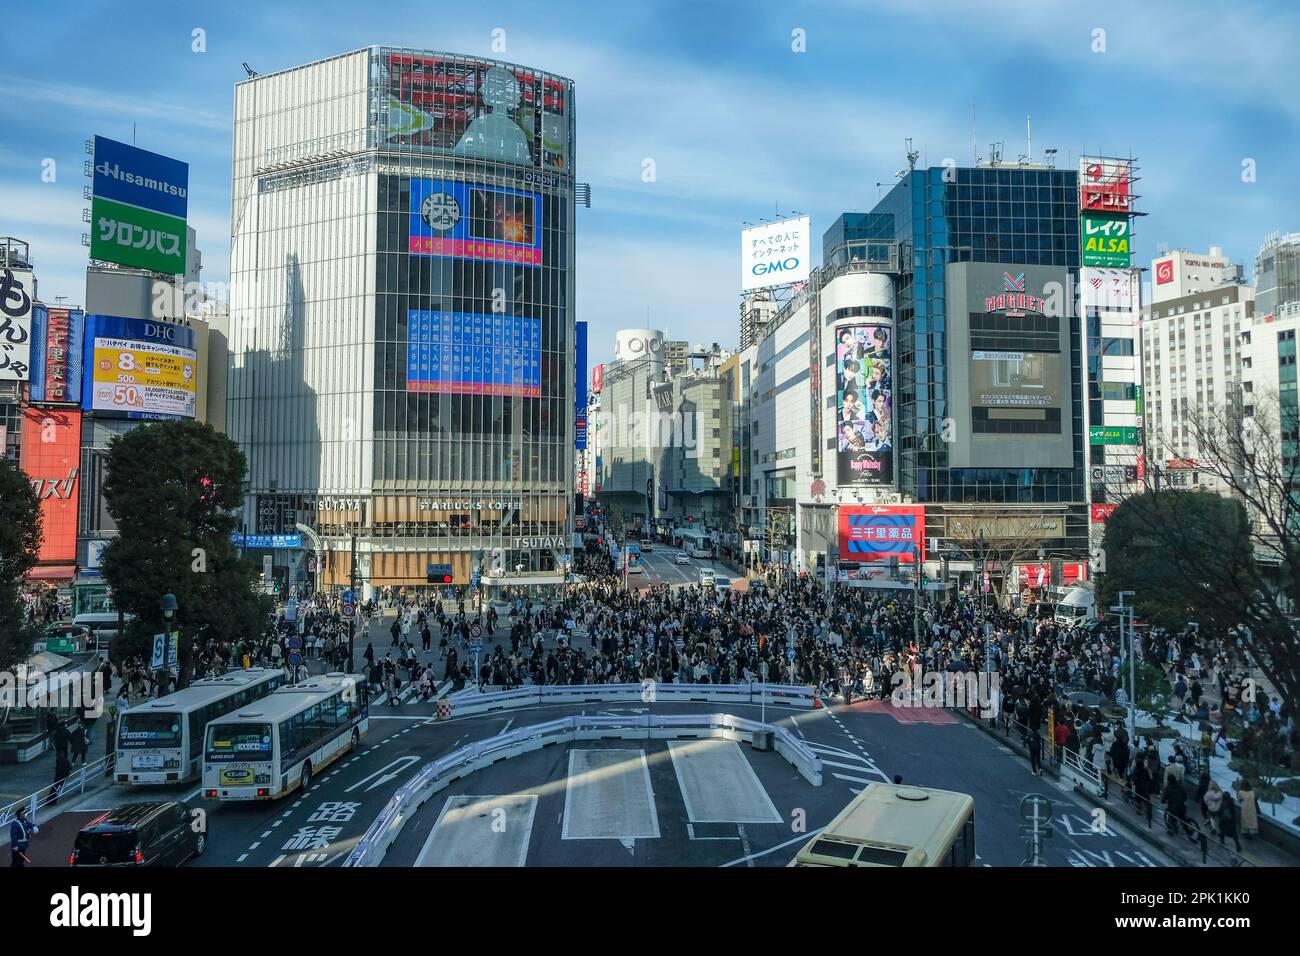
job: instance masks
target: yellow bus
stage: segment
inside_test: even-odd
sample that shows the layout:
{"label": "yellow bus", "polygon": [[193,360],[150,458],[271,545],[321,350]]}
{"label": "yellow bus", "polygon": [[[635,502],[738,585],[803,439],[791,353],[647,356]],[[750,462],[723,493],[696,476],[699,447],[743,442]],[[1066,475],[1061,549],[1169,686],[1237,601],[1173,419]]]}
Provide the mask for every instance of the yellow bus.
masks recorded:
{"label": "yellow bus", "polygon": [[974,866],[976,858],[974,800],[966,793],[873,782],[796,854],[790,866],[858,867],[863,866],[922,867]]}

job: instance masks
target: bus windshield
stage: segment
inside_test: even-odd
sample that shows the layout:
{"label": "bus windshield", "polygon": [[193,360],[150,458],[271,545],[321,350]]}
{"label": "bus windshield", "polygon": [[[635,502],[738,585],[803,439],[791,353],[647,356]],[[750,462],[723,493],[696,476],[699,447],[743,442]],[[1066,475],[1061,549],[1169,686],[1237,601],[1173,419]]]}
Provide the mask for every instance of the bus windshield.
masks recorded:
{"label": "bus windshield", "polygon": [[271,759],[271,726],[266,723],[221,723],[209,727],[205,759],[210,762],[243,760],[248,761],[267,761]]}
{"label": "bus windshield", "polygon": [[119,747],[127,748],[179,747],[181,743],[181,725],[179,717],[176,713],[132,713],[128,711],[121,716],[122,724],[118,735]]}

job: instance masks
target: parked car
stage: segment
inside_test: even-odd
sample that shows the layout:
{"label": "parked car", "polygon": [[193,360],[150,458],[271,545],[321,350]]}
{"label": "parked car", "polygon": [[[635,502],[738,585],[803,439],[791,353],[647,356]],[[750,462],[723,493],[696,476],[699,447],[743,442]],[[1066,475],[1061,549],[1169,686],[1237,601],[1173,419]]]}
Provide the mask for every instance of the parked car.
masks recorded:
{"label": "parked car", "polygon": [[684,553],[680,553],[674,556],[674,565],[689,565],[691,562],[690,556]]}
{"label": "parked car", "polygon": [[151,866],[177,866],[203,853],[206,845],[206,816],[203,826],[197,826],[193,808],[181,801],[127,803],[114,808],[88,823],[77,835],[68,864],[78,867]]}

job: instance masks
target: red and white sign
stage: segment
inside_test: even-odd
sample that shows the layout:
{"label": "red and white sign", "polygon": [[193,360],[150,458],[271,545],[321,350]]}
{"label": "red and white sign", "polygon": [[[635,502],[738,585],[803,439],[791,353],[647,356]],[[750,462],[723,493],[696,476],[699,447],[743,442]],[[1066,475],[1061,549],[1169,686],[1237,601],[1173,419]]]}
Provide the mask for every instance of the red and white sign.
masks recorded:
{"label": "red and white sign", "polygon": [[20,464],[39,500],[42,523],[42,539],[38,559],[41,564],[74,564],[76,560],[78,495],[78,480],[80,460],[81,410],[58,410],[29,407],[22,410],[22,433]]}
{"label": "red and white sign", "polygon": [[1166,260],[1158,261],[1155,265],[1154,271],[1156,284],[1166,284],[1174,281],[1174,262],[1171,258]]}
{"label": "red and white sign", "polygon": [[1130,211],[1131,198],[1130,193],[1131,172],[1129,162],[1121,160],[1110,160],[1093,157],[1081,157],[1079,165],[1080,210],[1098,212],[1125,213]]}
{"label": "red and white sign", "polygon": [[595,394],[600,394],[603,388],[603,364],[597,364],[593,367],[592,374],[592,380],[591,391]]}
{"label": "red and white sign", "polygon": [[1094,504],[1090,506],[1090,520],[1095,523],[1105,523],[1118,505],[1112,504]]}
{"label": "red and white sign", "polygon": [[[1051,586],[1051,564],[1022,564],[1018,566],[1020,588],[1038,589]],[[1070,563],[1062,565],[1062,585],[1076,584],[1087,579],[1087,563]]]}
{"label": "red and white sign", "polygon": [[895,558],[902,564],[912,564],[915,558],[925,559],[925,507],[921,505],[872,505],[868,506],[841,506],[839,510],[839,552],[841,560],[861,562],[883,561]]}

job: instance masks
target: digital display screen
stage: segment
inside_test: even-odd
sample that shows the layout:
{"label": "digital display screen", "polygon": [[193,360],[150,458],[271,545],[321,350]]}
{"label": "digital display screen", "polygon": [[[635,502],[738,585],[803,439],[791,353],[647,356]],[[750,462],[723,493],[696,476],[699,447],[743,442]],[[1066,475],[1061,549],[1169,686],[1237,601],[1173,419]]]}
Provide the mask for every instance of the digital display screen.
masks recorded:
{"label": "digital display screen", "polygon": [[423,310],[410,310],[408,317],[407,392],[414,392],[539,397],[541,393],[541,320],[527,317]]}
{"label": "digital display screen", "polygon": [[893,464],[892,365],[891,361],[892,329],[888,326],[849,326],[836,329],[836,389],[838,482],[842,485],[883,485],[893,483]]}
{"label": "digital display screen", "polygon": [[460,258],[538,266],[542,262],[541,196],[537,193],[456,182],[417,179],[411,182],[409,250],[410,254]]}

